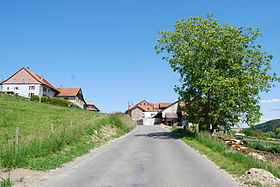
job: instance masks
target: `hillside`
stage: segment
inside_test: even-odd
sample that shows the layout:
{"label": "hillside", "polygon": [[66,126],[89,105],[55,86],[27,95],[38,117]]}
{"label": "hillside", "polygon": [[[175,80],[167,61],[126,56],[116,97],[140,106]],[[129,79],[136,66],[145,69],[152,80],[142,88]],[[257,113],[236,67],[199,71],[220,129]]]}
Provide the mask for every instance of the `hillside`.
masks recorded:
{"label": "hillside", "polygon": [[[123,114],[105,114],[82,110],[35,102],[22,98],[14,98],[8,95],[0,95],[0,167],[22,167],[34,169],[46,169],[55,168],[70,160],[87,152],[91,149],[107,141],[112,138],[118,137],[132,130],[135,126],[134,122]],[[19,147],[17,152],[15,148],[15,130],[19,126]]]}
{"label": "hillside", "polygon": [[264,132],[269,132],[274,131],[275,128],[279,128],[280,126],[280,119],[274,119],[276,120],[271,120],[261,124],[255,125],[255,129],[258,130],[260,130]]}

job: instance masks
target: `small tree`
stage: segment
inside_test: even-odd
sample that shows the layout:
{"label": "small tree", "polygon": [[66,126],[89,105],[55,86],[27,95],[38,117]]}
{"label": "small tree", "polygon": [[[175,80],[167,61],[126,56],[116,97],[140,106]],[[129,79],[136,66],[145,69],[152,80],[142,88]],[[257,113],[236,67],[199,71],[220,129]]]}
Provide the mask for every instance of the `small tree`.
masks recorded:
{"label": "small tree", "polygon": [[163,54],[163,59],[168,61],[173,70],[181,75],[181,86],[176,86],[175,90],[179,95],[181,100],[187,104],[183,108],[188,114],[190,122],[199,124],[199,130],[213,130],[219,126],[223,126],[229,128],[239,122],[246,123],[250,125],[258,121],[261,116],[259,102],[259,93],[262,91],[268,91],[273,86],[272,82],[280,79],[274,74],[270,74],[272,56],[260,50],[262,46],[253,43],[261,34],[259,30],[254,30],[250,28],[231,26],[227,24],[222,25],[209,14],[207,18],[199,17],[192,17],[175,22],[175,31],[160,31],[161,37],[158,41],[158,45],[155,47],[157,54]]}
{"label": "small tree", "polygon": [[280,127],[276,128],[275,128],[274,132],[276,136],[280,135]]}

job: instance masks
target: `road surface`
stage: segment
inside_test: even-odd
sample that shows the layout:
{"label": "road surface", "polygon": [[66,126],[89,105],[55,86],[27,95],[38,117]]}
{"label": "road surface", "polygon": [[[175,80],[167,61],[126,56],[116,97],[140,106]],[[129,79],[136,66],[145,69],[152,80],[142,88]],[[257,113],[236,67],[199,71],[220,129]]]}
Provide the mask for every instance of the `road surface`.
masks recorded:
{"label": "road surface", "polygon": [[223,171],[219,169],[212,163],[192,149],[166,129],[158,126],[139,126],[128,135],[102,147],[87,158],[79,161],[69,167],[65,167],[60,169],[53,175],[49,177],[34,186],[47,187],[81,187],[110,186],[123,187],[127,186],[138,187],[181,187],[185,186],[196,187],[204,186],[211,187],[213,186],[228,187],[240,186]]}

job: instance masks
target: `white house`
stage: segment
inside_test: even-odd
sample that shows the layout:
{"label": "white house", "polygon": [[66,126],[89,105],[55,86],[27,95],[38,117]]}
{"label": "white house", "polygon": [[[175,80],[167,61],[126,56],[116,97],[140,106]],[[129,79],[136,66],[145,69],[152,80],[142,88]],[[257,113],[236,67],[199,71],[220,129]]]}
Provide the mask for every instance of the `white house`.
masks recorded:
{"label": "white house", "polygon": [[23,68],[17,72],[6,80],[2,82],[1,81],[2,88],[1,92],[11,92],[17,95],[25,97],[31,97],[32,95],[45,96],[53,97],[59,93],[59,91],[51,84],[45,79],[42,77],[32,72],[29,69]]}
{"label": "white house", "polygon": [[68,100],[78,105],[80,108],[85,109],[86,107],[86,103],[83,96],[81,88],[58,88],[56,89],[60,92],[55,96],[62,99]]}
{"label": "white house", "polygon": [[[131,117],[132,119],[136,121],[138,125],[154,125],[154,124],[159,122],[160,121],[156,118],[154,118],[158,113],[159,111],[163,110],[172,104],[173,103],[149,103],[148,101],[144,100],[140,102],[132,107],[129,106],[128,110],[125,113]],[[161,122],[161,119],[160,120]]]}

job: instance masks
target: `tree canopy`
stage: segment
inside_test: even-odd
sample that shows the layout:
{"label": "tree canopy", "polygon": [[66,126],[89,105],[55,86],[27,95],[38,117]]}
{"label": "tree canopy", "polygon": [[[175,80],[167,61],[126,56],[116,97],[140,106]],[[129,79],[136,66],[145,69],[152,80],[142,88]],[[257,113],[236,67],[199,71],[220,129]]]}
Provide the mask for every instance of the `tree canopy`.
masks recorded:
{"label": "tree canopy", "polygon": [[260,98],[259,93],[263,91],[267,92],[273,85],[273,81],[280,81],[275,73],[271,73],[271,64],[272,56],[261,50],[261,45],[255,43],[256,39],[262,35],[259,29],[232,26],[228,24],[221,24],[209,14],[205,17],[191,17],[187,19],[182,19],[176,22],[174,31],[160,31],[161,36],[155,48],[157,54],[162,54],[164,60],[167,60],[174,71],[179,73],[181,85],[175,87],[175,91],[178,93],[181,100],[186,103],[183,109],[188,113],[188,121],[199,124],[200,130],[213,130],[219,126],[230,127],[240,122],[251,125],[258,121],[261,116],[259,102]]}

